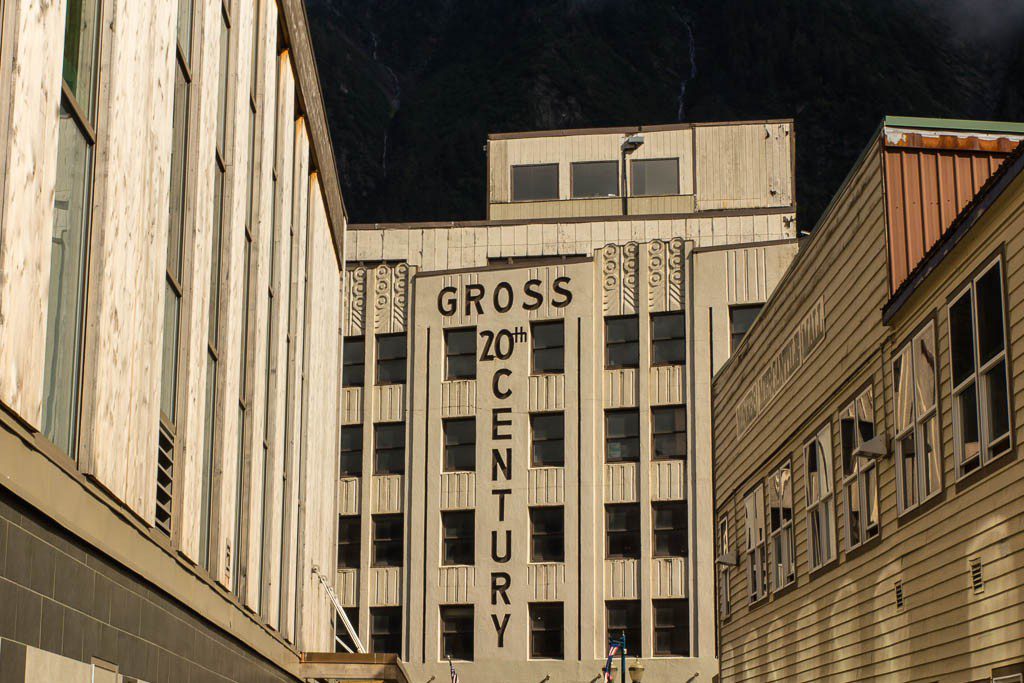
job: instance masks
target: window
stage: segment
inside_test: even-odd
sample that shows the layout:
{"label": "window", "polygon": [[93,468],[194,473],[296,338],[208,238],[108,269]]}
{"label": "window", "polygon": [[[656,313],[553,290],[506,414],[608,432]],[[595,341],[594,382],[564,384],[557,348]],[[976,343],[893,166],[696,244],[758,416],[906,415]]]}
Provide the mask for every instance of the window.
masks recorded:
{"label": "window", "polygon": [[531,373],[536,374],[558,374],[564,372],[564,323],[560,321],[536,323],[531,324],[532,356],[532,364]]}
{"label": "window", "polygon": [[664,407],[652,408],[653,446],[652,458],[656,460],[685,459],[687,445],[686,410],[685,406],[670,406]]}
{"label": "window", "polygon": [[401,567],[403,560],[403,518],[401,514],[373,515],[373,528],[372,567]]}
{"label": "window", "polygon": [[441,655],[442,659],[450,658],[454,660],[472,661],[474,657],[474,609],[472,605],[462,605],[458,606],[444,606],[440,607],[441,631]]}
{"label": "window", "polygon": [[559,199],[558,164],[515,165],[511,167],[512,201],[527,201],[550,200]]}
{"label": "window", "polygon": [[606,556],[610,559],[619,559],[623,558],[640,559],[640,508],[639,504],[609,504],[605,506],[606,512]]}
{"label": "window", "polygon": [[[717,565],[719,577],[719,610],[721,618],[727,618],[731,613],[731,590],[729,566],[722,564]],[[720,555],[727,555],[732,551],[729,531],[728,516],[722,513],[718,525]]]}
{"label": "window", "polygon": [[564,413],[557,413],[539,413],[530,415],[531,439],[531,467],[564,467]]}
{"label": "window", "polygon": [[1008,383],[1002,264],[998,259],[988,269],[971,281],[950,305],[948,310],[953,402],[954,445],[958,478],[966,475],[1008,451],[1011,445]]}
{"label": "window", "polygon": [[57,147],[57,171],[55,189],[42,411],[42,432],[55,446],[72,458],[76,457],[81,359],[91,222],[94,152],[97,138],[96,123],[100,30],[100,0],[82,0],[66,5],[63,45],[63,93],[61,97]]}
{"label": "window", "polygon": [[651,315],[652,365],[680,365],[685,363],[685,343],[684,314],[680,312],[672,313],[659,313]]}
{"label": "window", "polygon": [[563,631],[564,615],[563,603],[529,603],[530,636],[530,659],[547,659],[560,660],[564,658],[564,635]]}
{"label": "window", "polygon": [[342,381],[344,387],[362,387],[364,383],[365,347],[365,338],[361,336],[344,337],[343,348],[343,358]]}
{"label": "window", "polygon": [[404,474],[405,466],[405,423],[399,422],[397,423],[381,423],[374,426],[375,461],[374,466],[374,474],[378,475],[399,474]]}
{"label": "window", "polygon": [[831,428],[826,424],[804,447],[806,466],[806,499],[808,539],[808,562],[811,570],[821,567],[834,559],[836,550],[835,535],[835,514],[833,494]]}
{"label": "window", "polygon": [[653,600],[654,636],[654,656],[689,656],[690,652],[689,641],[689,620],[688,601],[684,599],[675,599],[671,600]]}
{"label": "window", "polygon": [[443,420],[443,431],[445,448],[444,453],[444,472],[471,471],[476,470],[476,452],[475,447],[476,427],[475,418],[462,418]]}
{"label": "window", "polygon": [[363,429],[362,425],[351,425],[341,427],[340,477],[360,477],[362,473],[362,463]]}
{"label": "window", "polygon": [[531,538],[530,561],[541,563],[559,563],[564,562],[564,507],[531,507],[529,511],[531,528]]}
{"label": "window", "polygon": [[623,368],[635,368],[639,366],[639,332],[637,315],[605,318],[605,326],[606,368],[610,369]]}
{"label": "window", "polygon": [[865,541],[878,535],[879,531],[876,466],[874,460],[857,454],[857,449],[875,436],[874,421],[873,390],[869,387],[840,414],[840,433],[846,509],[846,527],[847,549],[852,550]]}
{"label": "window", "polygon": [[929,323],[896,354],[892,363],[894,403],[897,490],[900,513],[911,510],[921,502],[930,498],[940,490],[942,476],[936,400],[937,371],[935,351],[935,332],[933,323]]}
{"label": "window", "polygon": [[635,409],[605,411],[606,439],[606,462],[638,462],[640,458],[639,419],[639,411]]}
{"label": "window", "polygon": [[339,516],[338,530],[337,555],[339,569],[358,569],[360,564],[360,516]]}
{"label": "window", "polygon": [[406,383],[406,364],[407,340],[405,332],[400,334],[378,335],[377,340],[377,385],[402,384]]}
{"label": "window", "polygon": [[475,328],[445,330],[446,362],[445,380],[476,379],[476,332]]}
{"label": "window", "polygon": [[760,312],[764,304],[755,304],[753,305],[738,305],[729,307],[731,343],[731,352],[735,352]]}
{"label": "window", "polygon": [[571,193],[573,198],[602,197],[614,197],[619,195],[618,161],[606,161],[576,162],[571,164]]}
{"label": "window", "polygon": [[780,590],[795,580],[795,539],[793,529],[792,465],[787,461],[768,477],[770,539],[771,559],[771,583],[774,591]]}
{"label": "window", "polygon": [[763,486],[759,485],[747,495],[744,500],[745,514],[746,552],[749,567],[748,578],[749,599],[751,603],[758,601],[767,594],[767,576],[765,551]]}
{"label": "window", "polygon": [[631,171],[632,179],[631,184],[632,196],[674,195],[679,194],[679,158],[669,158],[667,159],[636,159],[631,161]]}
{"label": "window", "polygon": [[[336,636],[334,652],[358,652],[357,648],[354,642],[348,633],[340,616],[335,615],[335,632]],[[354,631],[358,634],[359,613],[359,609],[346,609],[345,612]]]}
{"label": "window", "polygon": [[687,557],[687,514],[685,502],[679,501],[661,502],[653,504],[653,545],[655,557]]}
{"label": "window", "polygon": [[370,609],[371,632],[370,637],[370,652],[375,653],[401,654],[401,637],[402,607],[376,607]]}
{"label": "window", "polygon": [[642,656],[641,624],[641,616],[640,601],[636,600],[606,601],[607,642],[617,641],[625,637],[627,654],[636,657]]}
{"label": "window", "polygon": [[474,565],[475,540],[474,513],[471,509],[466,511],[456,511],[442,512],[442,562],[443,566],[466,565]]}

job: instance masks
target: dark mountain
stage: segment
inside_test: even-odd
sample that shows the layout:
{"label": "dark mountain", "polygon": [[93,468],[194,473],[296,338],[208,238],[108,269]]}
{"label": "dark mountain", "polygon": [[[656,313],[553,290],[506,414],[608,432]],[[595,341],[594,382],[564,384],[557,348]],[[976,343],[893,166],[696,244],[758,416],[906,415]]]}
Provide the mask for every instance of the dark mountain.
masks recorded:
{"label": "dark mountain", "polygon": [[306,0],[348,210],[355,222],[483,218],[486,156],[482,149],[488,132],[695,121],[788,117],[796,118],[798,200],[801,226],[811,227],[884,114],[1024,120],[1024,0]]}

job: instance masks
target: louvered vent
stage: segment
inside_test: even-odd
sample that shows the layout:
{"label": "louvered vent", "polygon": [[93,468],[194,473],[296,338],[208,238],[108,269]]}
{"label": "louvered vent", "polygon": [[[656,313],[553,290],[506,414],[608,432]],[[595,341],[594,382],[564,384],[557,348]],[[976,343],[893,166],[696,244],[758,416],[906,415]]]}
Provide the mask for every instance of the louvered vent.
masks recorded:
{"label": "louvered vent", "polygon": [[173,445],[169,436],[161,428],[159,440],[156,500],[156,507],[155,522],[158,529],[169,536],[171,531],[173,484]]}
{"label": "louvered vent", "polygon": [[903,609],[904,605],[904,597],[902,581],[898,580],[894,582],[894,587],[896,606],[897,609]]}
{"label": "louvered vent", "polygon": [[980,558],[974,558],[970,560],[970,574],[972,587],[974,594],[982,593],[984,589],[983,564]]}

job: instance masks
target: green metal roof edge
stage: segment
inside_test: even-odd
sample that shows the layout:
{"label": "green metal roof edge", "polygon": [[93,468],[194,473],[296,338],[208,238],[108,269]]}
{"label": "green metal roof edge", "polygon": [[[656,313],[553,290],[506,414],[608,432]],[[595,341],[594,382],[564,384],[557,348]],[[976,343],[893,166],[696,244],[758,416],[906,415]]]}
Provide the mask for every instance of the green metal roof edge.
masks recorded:
{"label": "green metal roof edge", "polygon": [[884,120],[884,126],[933,129],[940,130],[955,130],[998,133],[1024,133],[1024,122],[1007,122],[917,117],[895,116],[886,116]]}

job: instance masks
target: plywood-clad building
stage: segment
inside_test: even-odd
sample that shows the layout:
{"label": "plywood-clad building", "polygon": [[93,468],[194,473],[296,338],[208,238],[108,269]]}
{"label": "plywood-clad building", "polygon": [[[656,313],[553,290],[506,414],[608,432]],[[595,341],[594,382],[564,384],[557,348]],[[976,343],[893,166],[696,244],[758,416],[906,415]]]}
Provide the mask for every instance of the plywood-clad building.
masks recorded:
{"label": "plywood-clad building", "polygon": [[297,681],[302,652],[332,650],[334,608],[319,574],[334,575],[334,529],[339,428],[341,279],[346,223],[302,2],[295,0],[70,1],[4,0],[0,5],[0,601],[0,681]]}
{"label": "plywood-clad building", "polygon": [[721,681],[872,681],[1013,682],[1024,676],[1022,641],[1024,553],[1020,409],[1024,392],[1015,361],[1021,351],[1024,214],[1024,163],[1020,145],[1024,125],[886,118],[741,344],[713,381],[714,483]]}
{"label": "plywood-clad building", "polygon": [[[728,170],[693,162],[693,127],[674,128],[673,138],[647,133],[642,149],[673,162],[687,186],[667,204],[622,216],[616,207],[593,209],[568,198],[558,210],[563,216],[446,223],[356,225],[348,233],[342,325],[344,336],[337,592],[361,640],[374,652],[399,652],[412,681],[446,678],[450,654],[462,680],[591,681],[600,675],[610,638],[625,633],[630,659],[642,657],[650,681],[709,679],[716,673],[709,380],[713,369],[725,362],[797,251],[791,184],[791,125],[757,122],[702,128],[743,169],[762,167],[766,155],[779,154],[786,181],[776,186],[766,173],[739,180]],[[491,182],[506,183],[524,158],[515,145],[530,143],[530,160],[575,163],[564,142],[601,143],[596,159],[615,158],[636,129],[522,137],[506,141],[508,159],[498,163],[496,138],[491,136]]]}

